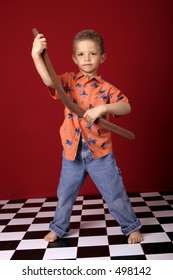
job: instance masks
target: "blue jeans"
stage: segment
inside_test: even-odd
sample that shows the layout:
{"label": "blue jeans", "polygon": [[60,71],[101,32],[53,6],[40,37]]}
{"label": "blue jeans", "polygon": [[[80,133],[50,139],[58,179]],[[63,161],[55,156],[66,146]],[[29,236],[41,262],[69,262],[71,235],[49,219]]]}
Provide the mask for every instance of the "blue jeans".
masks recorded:
{"label": "blue jeans", "polygon": [[92,154],[84,140],[79,142],[79,146],[75,161],[71,161],[63,157],[61,174],[57,193],[58,197],[58,201],[53,221],[50,224],[49,229],[54,232],[60,237],[66,236],[69,232],[69,227],[71,214],[73,205],[81,186],[84,182],[88,173],[99,190],[107,205],[110,213],[120,226],[123,234],[128,235],[132,232],[142,227],[139,220],[136,216],[131,205],[131,203],[126,193],[123,183],[119,168],[117,167],[115,159],[112,153],[109,154],[101,158],[93,159]]}

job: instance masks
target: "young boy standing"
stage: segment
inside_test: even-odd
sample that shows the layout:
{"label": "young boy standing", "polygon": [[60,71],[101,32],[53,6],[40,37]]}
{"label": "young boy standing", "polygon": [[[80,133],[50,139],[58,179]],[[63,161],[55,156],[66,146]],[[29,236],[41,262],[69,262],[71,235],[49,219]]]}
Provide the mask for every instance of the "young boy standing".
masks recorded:
{"label": "young boy standing", "polygon": [[[73,205],[81,186],[89,174],[99,190],[107,204],[110,213],[119,224],[123,233],[128,236],[128,243],[140,243],[143,239],[139,231],[141,224],[134,212],[124,187],[120,172],[112,152],[112,146],[111,133],[94,123],[98,117],[104,118],[108,120],[109,114],[118,115],[118,116],[128,114],[131,110],[127,97],[123,94],[118,89],[102,79],[98,74],[99,65],[105,61],[106,57],[104,50],[104,42],[101,36],[96,32],[92,30],[85,30],[78,33],[73,42],[73,53],[72,57],[79,70],[78,75],[72,72],[64,74],[58,77],[63,87],[70,99],[86,111],[82,119],[65,107],[65,118],[63,124],[60,129],[60,133],[63,147],[63,154],[62,167],[58,190],[58,202],[54,218],[49,227],[50,231],[45,237],[45,241],[53,242],[58,238],[62,238],[68,234],[71,214]],[[48,86],[52,97],[58,99],[58,94],[48,73],[41,56],[42,51],[47,48],[47,43],[43,34],[38,34],[34,40],[32,50],[32,57],[38,72],[46,86]]]}

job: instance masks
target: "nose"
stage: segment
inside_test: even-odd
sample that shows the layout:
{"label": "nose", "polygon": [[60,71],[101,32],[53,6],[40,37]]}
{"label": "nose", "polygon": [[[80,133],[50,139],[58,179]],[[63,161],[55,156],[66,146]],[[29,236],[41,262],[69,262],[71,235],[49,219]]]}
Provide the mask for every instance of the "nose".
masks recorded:
{"label": "nose", "polygon": [[89,54],[85,54],[84,59],[85,61],[89,61],[90,59],[90,55]]}

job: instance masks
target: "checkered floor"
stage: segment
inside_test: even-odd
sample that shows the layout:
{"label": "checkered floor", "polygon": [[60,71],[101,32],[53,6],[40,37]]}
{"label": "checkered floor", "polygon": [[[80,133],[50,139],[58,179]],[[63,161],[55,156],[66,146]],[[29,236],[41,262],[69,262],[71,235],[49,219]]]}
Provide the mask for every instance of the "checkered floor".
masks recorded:
{"label": "checkered floor", "polygon": [[173,260],[173,192],[165,193],[152,192],[148,193],[137,193],[129,194],[130,199],[137,215],[141,220],[143,226],[141,231],[145,240],[140,244],[127,245],[127,238],[121,234],[119,225],[115,222],[109,213],[106,205],[101,196],[78,196],[73,208],[70,227],[71,228],[69,236],[51,244],[47,244],[43,238],[48,231],[48,224],[52,219],[54,214],[56,203],[56,198],[46,198],[13,200],[0,200],[0,260],[34,260],[61,259],[65,260],[87,259],[124,260],[162,260],[166,259]]}

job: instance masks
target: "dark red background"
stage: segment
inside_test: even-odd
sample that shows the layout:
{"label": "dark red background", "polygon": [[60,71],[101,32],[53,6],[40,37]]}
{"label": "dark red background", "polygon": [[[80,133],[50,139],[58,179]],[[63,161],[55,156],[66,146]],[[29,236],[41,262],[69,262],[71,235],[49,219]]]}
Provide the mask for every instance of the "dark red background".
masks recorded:
{"label": "dark red background", "polygon": [[[61,167],[61,144],[59,136],[59,128],[63,120],[63,106],[61,102],[55,101],[50,98],[46,88],[41,81],[35,69],[30,55],[33,38],[31,31],[33,27],[44,33],[48,41],[48,53],[58,74],[73,70],[77,71],[71,58],[71,45],[74,35],[82,29],[94,29],[102,34],[105,40],[107,59],[100,71],[104,78],[119,88],[129,97],[132,107],[132,114],[113,120],[118,124],[135,132],[136,138],[133,142],[113,134],[114,150],[128,192],[168,191],[173,189],[172,165],[172,116],[173,106],[172,87],[173,43],[172,21],[173,15],[173,2],[166,0],[120,0],[71,1],[30,1],[14,0],[1,3],[0,16],[1,43],[0,48],[0,75],[1,79],[0,102],[0,199],[13,199],[27,197],[40,197],[55,196]],[[90,179],[81,190],[81,194],[94,194],[98,192]]]}

